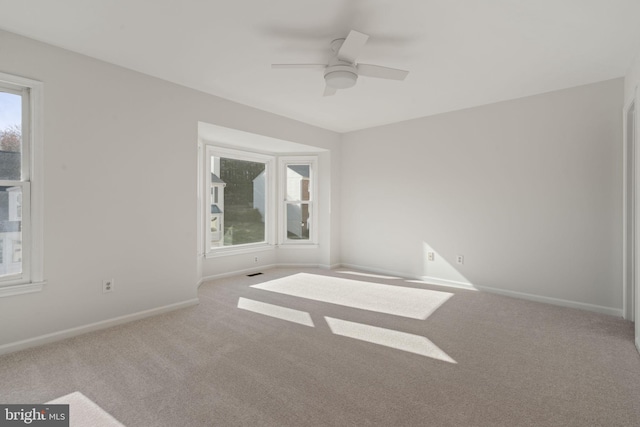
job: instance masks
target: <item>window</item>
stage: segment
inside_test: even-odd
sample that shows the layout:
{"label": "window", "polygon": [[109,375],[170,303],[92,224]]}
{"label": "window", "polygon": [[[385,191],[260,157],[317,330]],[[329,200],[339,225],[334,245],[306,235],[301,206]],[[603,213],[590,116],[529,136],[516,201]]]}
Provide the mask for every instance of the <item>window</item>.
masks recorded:
{"label": "window", "polygon": [[316,190],[316,157],[283,157],[280,161],[282,197],[283,203],[281,214],[281,243],[315,243],[317,239],[317,227],[316,223],[317,213],[315,208]]}
{"label": "window", "polygon": [[8,194],[8,217],[9,221],[18,221],[18,222],[22,220],[22,193],[18,187],[14,187],[6,190]]}
{"label": "window", "polygon": [[208,219],[206,252],[210,253],[232,247],[238,248],[251,247],[272,243],[273,215],[270,208],[273,203],[270,197],[271,189],[270,169],[272,168],[273,157],[208,146],[206,150],[205,183],[210,189],[207,193],[206,212]]}
{"label": "window", "polygon": [[41,289],[42,281],[42,219],[40,213],[42,196],[39,175],[42,169],[40,129],[41,84],[31,80],[0,73],[0,241],[9,246],[3,249],[0,271],[0,296],[36,291]]}
{"label": "window", "polygon": [[210,257],[272,249],[278,244],[284,246],[303,245],[307,248],[314,248],[318,241],[317,170],[317,155],[299,155],[277,156],[220,147],[201,142],[199,147],[201,181],[202,209],[201,225],[204,255]]}
{"label": "window", "polygon": [[19,240],[14,240],[13,243],[13,256],[12,263],[17,264],[19,269],[22,262],[22,242]]}

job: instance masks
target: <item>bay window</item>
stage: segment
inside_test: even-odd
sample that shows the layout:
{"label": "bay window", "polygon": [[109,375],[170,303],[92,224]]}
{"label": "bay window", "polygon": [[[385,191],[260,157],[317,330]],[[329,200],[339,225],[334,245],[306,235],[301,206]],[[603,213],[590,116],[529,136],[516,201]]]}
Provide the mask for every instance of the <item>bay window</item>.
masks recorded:
{"label": "bay window", "polygon": [[203,203],[205,242],[204,252],[206,256],[218,256],[226,254],[273,248],[277,245],[305,245],[310,248],[317,243],[318,230],[317,217],[317,156],[276,156],[203,144],[204,161],[202,171],[204,175],[203,186]]}

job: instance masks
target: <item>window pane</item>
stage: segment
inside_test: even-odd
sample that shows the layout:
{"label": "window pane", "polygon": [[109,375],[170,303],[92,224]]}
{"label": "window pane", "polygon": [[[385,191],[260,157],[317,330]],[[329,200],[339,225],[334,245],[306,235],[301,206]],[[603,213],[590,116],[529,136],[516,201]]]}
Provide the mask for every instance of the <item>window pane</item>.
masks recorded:
{"label": "window pane", "polygon": [[309,240],[310,223],[310,219],[309,217],[310,211],[308,203],[291,203],[287,204],[287,238],[295,240]]}
{"label": "window pane", "polygon": [[294,201],[310,201],[310,189],[309,185],[310,181],[310,165],[288,165],[286,171],[287,179],[287,200]]}
{"label": "window pane", "polygon": [[0,187],[0,240],[2,257],[0,265],[0,277],[10,275],[22,273],[22,223],[21,225],[22,193],[21,188],[17,187]]}
{"label": "window pane", "polygon": [[265,241],[265,204],[266,184],[265,175],[266,165],[262,163],[224,158],[220,158],[220,179],[226,184],[224,188],[224,208],[223,212],[224,236],[224,246],[261,242]]}
{"label": "window pane", "polygon": [[21,157],[22,135],[21,129],[22,123],[22,96],[0,91],[0,179],[17,180],[21,180]]}

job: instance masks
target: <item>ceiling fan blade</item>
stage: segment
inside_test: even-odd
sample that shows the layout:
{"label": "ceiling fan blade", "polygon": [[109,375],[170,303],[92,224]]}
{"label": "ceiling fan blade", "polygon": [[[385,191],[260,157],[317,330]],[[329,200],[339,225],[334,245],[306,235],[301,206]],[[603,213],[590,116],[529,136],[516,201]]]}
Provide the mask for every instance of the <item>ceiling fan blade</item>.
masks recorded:
{"label": "ceiling fan blade", "polygon": [[340,60],[345,61],[353,64],[370,36],[353,30],[351,30],[349,34],[344,41],[337,53],[337,58]]}
{"label": "ceiling fan blade", "polygon": [[327,85],[326,84],[325,89],[323,95],[324,96],[330,96],[334,95],[337,91],[337,89]]}
{"label": "ceiling fan blade", "polygon": [[322,69],[326,68],[326,64],[273,64],[272,63],[271,68],[276,69]]}
{"label": "ceiling fan blade", "polygon": [[381,78],[385,79],[400,80],[404,80],[409,73],[409,71],[368,64],[357,64],[358,74],[362,76]]}

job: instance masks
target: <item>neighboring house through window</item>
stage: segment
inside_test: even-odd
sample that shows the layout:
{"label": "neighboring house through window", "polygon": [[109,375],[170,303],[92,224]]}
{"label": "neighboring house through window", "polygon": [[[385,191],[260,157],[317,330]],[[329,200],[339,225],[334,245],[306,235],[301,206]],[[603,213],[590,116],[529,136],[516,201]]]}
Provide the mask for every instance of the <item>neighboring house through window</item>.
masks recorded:
{"label": "neighboring house through window", "polygon": [[[206,144],[204,148],[204,176],[205,254],[216,255],[228,252],[247,251],[262,247],[297,244],[317,244],[317,156],[278,156],[220,147]],[[275,200],[283,200],[282,205]],[[274,170],[277,163],[278,171]]]}
{"label": "neighboring house through window", "polygon": [[280,166],[283,198],[283,206],[281,212],[281,242],[286,243],[314,243],[317,239],[317,228],[315,224],[317,213],[315,208],[316,190],[316,157],[284,157],[280,159]]}
{"label": "neighboring house through window", "polygon": [[31,80],[0,73],[0,240],[2,244],[0,260],[0,296],[12,295],[40,290],[42,285],[42,218],[40,213],[42,195],[39,181],[33,178],[39,177],[42,168],[41,149],[41,138],[39,126],[41,103],[41,84]]}
{"label": "neighboring house through window", "polygon": [[269,210],[272,203],[266,190],[269,183],[270,170],[273,166],[273,157],[240,151],[207,146],[206,153],[206,175],[208,179],[207,204],[208,224],[207,253],[223,248],[236,247],[249,247],[273,243],[273,216]]}

